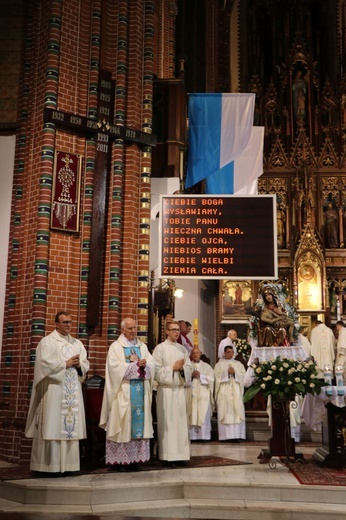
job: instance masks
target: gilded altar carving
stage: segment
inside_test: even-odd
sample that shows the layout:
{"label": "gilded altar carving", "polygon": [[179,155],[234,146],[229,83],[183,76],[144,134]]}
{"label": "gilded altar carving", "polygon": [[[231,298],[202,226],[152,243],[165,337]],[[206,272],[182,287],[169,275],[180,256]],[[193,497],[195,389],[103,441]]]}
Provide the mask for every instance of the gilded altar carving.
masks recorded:
{"label": "gilded altar carving", "polygon": [[333,167],[335,168],[338,164],[338,159],[333,146],[329,137],[327,137],[319,160],[319,166],[323,168],[329,168]]}
{"label": "gilded altar carving", "polygon": [[321,191],[323,199],[323,202],[326,202],[328,198],[333,198],[334,200],[338,200],[338,196],[339,192],[338,184],[339,180],[338,177],[332,176],[334,177],[321,177]]}
{"label": "gilded altar carving", "polygon": [[322,309],[322,278],[320,261],[316,255],[310,251],[308,251],[299,257],[298,269],[298,303],[300,309],[306,309],[317,310]]}
{"label": "gilded altar carving", "polygon": [[286,154],[283,146],[280,140],[277,138],[272,151],[269,157],[267,166],[269,167],[267,168],[277,169],[281,169],[288,168],[289,166],[289,161]]}
{"label": "gilded altar carving", "polygon": [[342,256],[337,257],[333,256],[334,257],[327,257],[326,260],[326,264],[328,267],[331,266],[342,266],[346,265],[346,257],[342,257]]}
{"label": "gilded altar carving", "polygon": [[259,193],[265,193],[272,194],[276,195],[276,205],[277,227],[277,244],[279,249],[283,249],[287,247],[287,241],[288,237],[287,226],[289,216],[287,212],[287,178],[276,177],[265,183],[259,183],[258,189]]}
{"label": "gilded altar carving", "polygon": [[304,129],[300,129],[295,145],[292,156],[292,164],[295,168],[299,168],[303,165],[312,169],[316,169],[317,165],[315,154],[307,137]]}
{"label": "gilded altar carving", "polygon": [[[322,50],[332,45],[331,41],[325,41],[318,51],[297,32],[289,44],[284,55],[277,56],[277,61],[273,60],[271,73],[267,78],[255,76],[258,72],[249,67],[249,76],[244,84],[249,92],[256,92],[255,124],[265,126],[265,138],[263,164],[264,172],[258,183],[258,194],[272,193],[277,197],[277,237],[279,276],[288,267],[292,268],[294,280],[290,290],[298,295],[298,280],[302,288],[316,279],[306,280],[313,267],[322,285],[318,285],[320,303],[328,321],[327,273],[332,269],[345,268],[346,264],[346,75],[343,71],[338,79],[331,74],[332,65],[322,61]],[[260,3],[252,1],[253,12],[242,16],[251,18],[259,34],[263,29],[260,25],[259,18],[253,15],[266,4],[267,15],[272,16],[269,5],[275,2]],[[308,250],[312,256],[304,271],[303,257]],[[339,21],[340,12],[335,18],[335,22]],[[255,39],[257,32],[248,36]],[[301,301],[299,306],[307,304]]]}
{"label": "gilded altar carving", "polygon": [[295,260],[294,284],[297,288],[297,304],[300,310],[319,310],[325,308],[326,298],[325,290],[326,282],[326,271],[323,250],[312,225],[308,223],[305,227],[302,236],[302,238],[297,250]]}
{"label": "gilded altar carving", "polygon": [[[328,286],[328,296],[329,300],[328,304],[330,308],[330,312],[333,317],[338,318],[338,314],[344,315],[346,312],[346,279],[341,275],[335,275],[329,277],[327,282]],[[338,312],[338,306],[339,310],[340,314]]]}

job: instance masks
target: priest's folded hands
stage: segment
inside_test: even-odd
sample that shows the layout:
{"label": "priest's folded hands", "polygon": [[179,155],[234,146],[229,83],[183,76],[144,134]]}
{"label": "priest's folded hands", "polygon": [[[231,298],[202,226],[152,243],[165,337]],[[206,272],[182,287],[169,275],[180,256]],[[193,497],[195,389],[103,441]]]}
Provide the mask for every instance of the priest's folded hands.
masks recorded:
{"label": "priest's folded hands", "polygon": [[177,359],[173,365],[173,371],[179,371],[183,368],[184,364],[184,358],[181,359],[178,360]]}
{"label": "priest's folded hands", "polygon": [[66,361],[66,368],[75,367],[80,367],[80,361],[79,354],[72,357]]}
{"label": "priest's folded hands", "polygon": [[233,375],[235,374],[235,371],[233,367],[231,366],[229,366],[228,370],[228,374]]}

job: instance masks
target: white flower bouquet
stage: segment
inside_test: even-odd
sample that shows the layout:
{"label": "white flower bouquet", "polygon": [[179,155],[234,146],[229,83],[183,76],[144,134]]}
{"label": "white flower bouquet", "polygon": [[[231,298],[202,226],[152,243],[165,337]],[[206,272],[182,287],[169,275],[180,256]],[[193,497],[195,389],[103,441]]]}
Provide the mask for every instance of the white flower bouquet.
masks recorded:
{"label": "white flower bouquet", "polygon": [[251,353],[251,345],[244,339],[243,339],[238,338],[233,341],[233,343],[237,350],[237,354],[241,354],[245,359],[248,359]]}
{"label": "white flower bouquet", "polygon": [[318,373],[316,365],[312,360],[307,360],[303,361],[277,357],[275,360],[264,361],[260,363],[254,363],[250,366],[253,368],[256,379],[255,383],[248,388],[244,395],[244,402],[250,401],[261,389],[265,397],[272,396],[274,400],[278,398],[286,398],[293,401],[296,394],[303,396],[309,393],[317,396],[321,391],[321,387],[325,385],[324,380],[318,379]]}

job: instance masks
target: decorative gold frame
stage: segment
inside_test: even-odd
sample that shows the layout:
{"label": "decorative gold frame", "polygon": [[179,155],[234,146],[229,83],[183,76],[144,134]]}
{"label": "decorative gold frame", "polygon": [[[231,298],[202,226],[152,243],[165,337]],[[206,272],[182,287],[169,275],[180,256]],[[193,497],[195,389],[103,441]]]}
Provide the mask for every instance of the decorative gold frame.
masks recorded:
{"label": "decorative gold frame", "polygon": [[222,321],[247,321],[250,314],[250,310],[253,304],[252,301],[252,284],[251,280],[224,280],[219,283],[220,291],[220,306]]}

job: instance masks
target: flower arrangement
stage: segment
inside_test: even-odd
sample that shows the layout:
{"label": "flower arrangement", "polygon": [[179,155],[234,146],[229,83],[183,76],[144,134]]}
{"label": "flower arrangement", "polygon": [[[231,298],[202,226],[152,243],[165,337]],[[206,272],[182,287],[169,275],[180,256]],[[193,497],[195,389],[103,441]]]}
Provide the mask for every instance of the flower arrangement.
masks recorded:
{"label": "flower arrangement", "polygon": [[316,365],[312,360],[307,360],[303,361],[277,357],[275,360],[264,361],[260,363],[254,363],[250,366],[254,369],[255,383],[247,389],[244,395],[244,403],[253,398],[262,389],[264,397],[273,396],[273,399],[280,398],[286,398],[293,401],[296,394],[303,396],[309,393],[317,396],[321,391],[321,387],[325,385],[324,380],[318,379],[318,373]]}
{"label": "flower arrangement", "polygon": [[258,305],[257,308],[255,308],[254,314],[250,316],[248,321],[249,333],[250,338],[256,339],[257,338],[258,330],[259,319],[258,315],[255,314],[256,310],[257,310],[258,313]]}
{"label": "flower arrangement", "polygon": [[237,350],[237,353],[242,355],[245,359],[249,358],[249,357],[251,353],[251,347],[247,340],[238,338],[233,341],[233,343]]}

